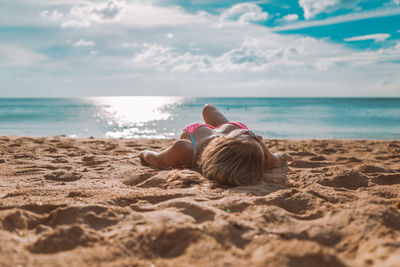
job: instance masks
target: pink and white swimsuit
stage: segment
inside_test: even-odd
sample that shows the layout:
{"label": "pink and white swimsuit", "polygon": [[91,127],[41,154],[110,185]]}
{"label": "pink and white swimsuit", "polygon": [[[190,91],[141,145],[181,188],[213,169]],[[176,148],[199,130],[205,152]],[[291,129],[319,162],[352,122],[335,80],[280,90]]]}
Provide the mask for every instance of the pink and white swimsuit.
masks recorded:
{"label": "pink and white swimsuit", "polygon": [[215,127],[209,124],[201,123],[193,123],[186,126],[183,130],[189,133],[192,141],[193,146],[193,150],[192,167],[193,168],[195,167],[196,159],[196,145],[195,140],[193,135],[198,128],[203,126],[208,127],[212,129],[215,129],[220,127],[223,125],[227,124],[231,124],[235,125],[240,129],[248,129],[248,127],[244,124],[241,122],[233,121],[235,122],[229,122],[222,124],[217,127]]}

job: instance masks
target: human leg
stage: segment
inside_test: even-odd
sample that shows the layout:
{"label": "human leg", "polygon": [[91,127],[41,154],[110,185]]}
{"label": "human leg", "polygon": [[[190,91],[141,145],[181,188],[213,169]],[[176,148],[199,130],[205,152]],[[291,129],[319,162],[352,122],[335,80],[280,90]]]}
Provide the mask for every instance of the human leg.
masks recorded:
{"label": "human leg", "polygon": [[206,104],[203,109],[202,111],[202,115],[205,122],[206,123],[216,127],[220,126],[222,124],[229,122],[228,120],[217,108],[210,104]]}

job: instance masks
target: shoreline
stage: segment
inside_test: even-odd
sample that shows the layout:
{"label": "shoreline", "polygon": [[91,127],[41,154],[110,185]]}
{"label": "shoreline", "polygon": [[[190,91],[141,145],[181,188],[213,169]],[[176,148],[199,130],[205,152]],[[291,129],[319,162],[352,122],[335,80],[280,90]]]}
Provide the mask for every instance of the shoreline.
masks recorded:
{"label": "shoreline", "polygon": [[400,246],[396,243],[400,236],[400,140],[305,139],[299,140],[269,139],[263,140],[273,152],[284,151],[294,159],[287,166],[266,171],[261,182],[252,186],[220,187],[197,172],[189,170],[157,170],[142,166],[136,156],[141,149],[161,150],[176,140],[85,138],[0,136],[0,265],[56,265],[61,266],[100,265],[175,266],[202,265],[223,266],[227,265],[286,266],[306,264],[310,266],[395,266],[400,260]]}
{"label": "shoreline", "polygon": [[[177,140],[180,138],[166,138],[162,139],[150,138],[122,138],[100,137],[94,136],[82,137],[74,135],[67,135],[63,134],[61,135],[38,136],[32,135],[0,135],[0,138],[30,138],[34,139],[45,138],[45,139],[52,138],[56,138],[77,139],[75,140],[84,139],[109,140],[134,141],[140,141],[144,140],[151,141],[164,141]],[[292,138],[288,139],[282,138],[271,138],[263,137],[264,141],[268,142],[269,140],[274,141],[295,141],[293,142],[300,141],[383,141],[383,142],[387,141],[400,142],[400,137],[397,139],[357,139],[335,138],[298,138],[300,139]]]}

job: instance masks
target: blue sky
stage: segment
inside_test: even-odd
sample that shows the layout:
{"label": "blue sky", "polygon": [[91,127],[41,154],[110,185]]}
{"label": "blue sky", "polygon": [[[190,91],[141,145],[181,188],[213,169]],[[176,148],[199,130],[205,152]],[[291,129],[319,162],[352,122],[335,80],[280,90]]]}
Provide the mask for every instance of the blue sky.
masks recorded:
{"label": "blue sky", "polygon": [[321,96],[400,96],[400,0],[294,0],[290,1],[274,0],[247,1],[229,0],[216,1],[206,0],[110,0],[103,1],[79,0],[0,0],[0,97],[68,97],[122,95],[233,96]]}

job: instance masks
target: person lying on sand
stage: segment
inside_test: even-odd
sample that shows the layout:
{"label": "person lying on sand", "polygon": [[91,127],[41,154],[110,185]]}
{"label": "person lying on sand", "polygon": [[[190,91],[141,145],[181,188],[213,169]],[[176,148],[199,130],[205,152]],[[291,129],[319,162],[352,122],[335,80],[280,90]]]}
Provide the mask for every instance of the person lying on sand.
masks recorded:
{"label": "person lying on sand", "polygon": [[273,155],[262,141],[262,137],[253,133],[246,125],[240,122],[230,122],[214,105],[206,104],[201,112],[205,123],[194,123],[189,125],[184,128],[179,140],[175,141],[173,145],[160,152],[145,150],[140,152],[139,156],[141,159],[142,164],[164,169],[177,168],[190,168],[200,170],[204,176],[221,184],[232,185],[249,184],[257,182],[261,179],[264,169],[268,169],[283,166],[286,161],[286,154],[278,152]]}

